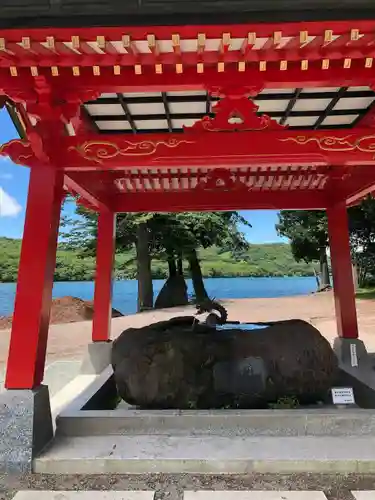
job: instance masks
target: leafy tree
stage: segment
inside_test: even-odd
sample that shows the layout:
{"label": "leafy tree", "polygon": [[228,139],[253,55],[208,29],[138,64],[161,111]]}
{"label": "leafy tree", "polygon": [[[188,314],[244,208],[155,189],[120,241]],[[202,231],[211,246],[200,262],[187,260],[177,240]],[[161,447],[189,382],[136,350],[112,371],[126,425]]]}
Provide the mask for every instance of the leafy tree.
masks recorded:
{"label": "leafy tree", "polygon": [[230,250],[235,253],[248,248],[248,244],[243,234],[238,229],[238,223],[251,225],[235,211],[228,212],[212,212],[178,213],[157,214],[153,220],[153,227],[157,240],[165,250],[169,266],[170,274],[179,271],[181,274],[182,262],[184,256],[188,262],[196,299],[200,301],[208,297],[205,287],[197,250],[199,248],[207,248],[215,245],[225,250]]}
{"label": "leafy tree", "polygon": [[[152,280],[150,246],[151,238],[150,222],[155,214],[149,213],[128,213],[124,214],[119,214],[116,219],[116,252],[126,251],[135,246],[136,252],[137,271],[136,275],[138,283],[138,311],[150,309],[153,307],[153,284]],[[64,234],[64,236],[69,246],[80,251],[82,257],[95,254],[97,234],[97,222],[98,214],[87,209],[77,204],[76,213],[79,217],[78,219],[64,218],[61,226],[69,228],[69,232]]]}
{"label": "leafy tree", "polygon": [[[153,304],[151,261],[153,257],[164,258],[168,263],[169,277],[177,273],[183,275],[183,257],[188,261],[196,298],[200,300],[207,298],[207,294],[204,285],[197,249],[204,248],[214,245],[236,252],[245,250],[248,246],[243,234],[238,231],[238,223],[250,224],[236,212],[208,212],[206,213],[157,213],[119,214],[117,218],[116,237],[116,242],[118,251],[129,250],[134,244],[136,247],[137,271],[139,298],[138,296],[139,309],[151,308]],[[82,217],[78,220],[64,220],[63,225],[69,227],[69,232],[66,236],[70,246],[82,250],[82,255],[92,255],[95,251],[97,214],[78,206],[76,213]]]}
{"label": "leafy tree", "polygon": [[[290,239],[293,254],[297,261],[303,260],[307,262],[320,261],[322,280],[322,287],[329,283],[329,278],[326,253],[328,245],[328,231],[326,213],[319,211],[281,211],[279,215],[279,223],[276,227],[280,235],[285,236]],[[348,209],[349,229],[352,257],[357,270],[358,282],[359,286],[364,287],[370,281],[374,281],[375,275],[375,201],[370,195],[358,205]]]}
{"label": "leafy tree", "polygon": [[349,226],[351,242],[352,255],[353,261],[356,266],[359,287],[363,287],[367,284],[369,280],[373,280],[375,275],[375,200],[371,197],[367,197],[360,205],[349,208]]}
{"label": "leafy tree", "polygon": [[323,288],[330,285],[327,255],[327,247],[329,246],[328,237],[328,229],[326,213],[322,211],[294,211],[284,210],[279,213],[279,221],[276,227],[279,235],[286,237],[290,240],[291,244],[292,252],[297,262],[302,260],[308,263],[319,261],[320,265],[320,287]]}

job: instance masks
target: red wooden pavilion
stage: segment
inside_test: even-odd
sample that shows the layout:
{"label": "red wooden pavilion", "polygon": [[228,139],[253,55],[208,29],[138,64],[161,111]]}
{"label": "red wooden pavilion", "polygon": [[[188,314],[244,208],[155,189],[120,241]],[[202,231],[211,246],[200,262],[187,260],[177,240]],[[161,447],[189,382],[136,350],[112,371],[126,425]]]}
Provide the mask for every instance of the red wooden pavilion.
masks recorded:
{"label": "red wooden pavilion", "polygon": [[375,91],[375,20],[341,21],[243,24],[135,25],[100,27],[13,27],[0,29],[0,88],[5,104],[18,128],[21,138],[1,146],[0,154],[9,156],[14,162],[30,167],[30,184],[6,379],[6,389],[35,389],[43,380],[60,209],[65,192],[73,193],[82,204],[99,212],[93,343],[110,340],[110,313],[115,217],[117,212],[255,209],[326,209],[328,214],[338,330],[339,337],[355,340],[358,333],[348,234],[347,209],[375,189]]}

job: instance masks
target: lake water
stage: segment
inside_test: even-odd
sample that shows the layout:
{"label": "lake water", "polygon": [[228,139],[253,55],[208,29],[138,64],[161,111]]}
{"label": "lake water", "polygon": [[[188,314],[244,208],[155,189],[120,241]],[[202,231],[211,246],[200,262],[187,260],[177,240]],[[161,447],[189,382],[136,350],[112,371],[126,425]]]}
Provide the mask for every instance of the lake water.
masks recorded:
{"label": "lake water", "polygon": [[[287,278],[210,278],[205,280],[206,289],[210,297],[218,299],[254,298],[266,298],[298,295],[311,293],[316,290],[316,282],[314,277],[289,277]],[[117,309],[124,314],[131,314],[136,312],[137,302],[137,283],[134,279],[114,282],[113,301],[113,307]],[[73,296],[88,300],[93,300],[94,286],[93,282],[59,282],[54,284],[53,297]],[[15,289],[15,284],[0,283],[0,315],[8,315],[13,312]],[[154,296],[156,297],[164,283],[164,280],[154,280]],[[189,294],[193,293],[191,281],[187,280]]]}

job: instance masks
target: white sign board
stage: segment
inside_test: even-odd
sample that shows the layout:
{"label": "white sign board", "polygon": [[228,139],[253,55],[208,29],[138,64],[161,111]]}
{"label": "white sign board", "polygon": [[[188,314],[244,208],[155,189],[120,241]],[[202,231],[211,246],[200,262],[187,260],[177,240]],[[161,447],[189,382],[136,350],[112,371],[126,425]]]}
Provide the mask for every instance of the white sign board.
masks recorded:
{"label": "white sign board", "polygon": [[353,388],[347,387],[349,388],[343,387],[337,387],[331,389],[332,395],[333,404],[338,405],[344,405],[355,404],[355,400],[354,395]]}
{"label": "white sign board", "polygon": [[358,362],[356,346],[355,344],[350,344],[351,365],[353,367],[358,367]]}

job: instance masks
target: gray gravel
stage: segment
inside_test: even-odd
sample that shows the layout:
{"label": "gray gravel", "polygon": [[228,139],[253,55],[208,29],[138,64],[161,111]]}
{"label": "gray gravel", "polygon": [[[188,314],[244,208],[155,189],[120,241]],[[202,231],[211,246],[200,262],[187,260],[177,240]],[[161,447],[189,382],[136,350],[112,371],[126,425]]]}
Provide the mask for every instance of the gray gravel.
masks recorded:
{"label": "gray gravel", "polygon": [[270,474],[256,474],[217,476],[171,475],[156,475],[152,474],[135,476],[117,475],[56,476],[35,474],[20,478],[0,475],[0,500],[10,500],[20,489],[60,490],[155,490],[155,500],[182,500],[183,490],[207,489],[230,490],[312,490],[324,491],[328,500],[354,500],[350,490],[375,490],[375,475],[307,474],[280,475]]}

